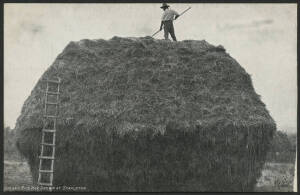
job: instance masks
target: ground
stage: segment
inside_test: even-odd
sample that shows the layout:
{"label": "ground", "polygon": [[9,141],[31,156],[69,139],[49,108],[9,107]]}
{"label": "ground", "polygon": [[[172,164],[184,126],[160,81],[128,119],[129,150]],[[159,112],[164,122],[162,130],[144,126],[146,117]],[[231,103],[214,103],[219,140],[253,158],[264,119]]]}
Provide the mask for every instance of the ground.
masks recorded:
{"label": "ground", "polygon": [[4,187],[4,191],[30,191],[25,189],[28,188],[32,185],[32,180],[28,164],[24,161],[22,161],[4,160],[4,184],[3,182]]}
{"label": "ground", "polygon": [[258,181],[255,191],[258,192],[270,192],[274,191],[281,192],[292,192],[293,190],[294,167],[294,164],[290,163],[266,163],[263,170],[262,171],[262,175]]}
{"label": "ground", "polygon": [[[258,192],[268,192],[272,191],[283,192],[291,192],[293,189],[294,165],[291,163],[266,163],[264,168],[262,172],[262,175],[257,184],[255,191]],[[10,160],[4,160],[4,191],[36,191],[36,188],[33,188],[32,184],[32,180],[30,172],[28,165],[25,161],[19,160]]]}

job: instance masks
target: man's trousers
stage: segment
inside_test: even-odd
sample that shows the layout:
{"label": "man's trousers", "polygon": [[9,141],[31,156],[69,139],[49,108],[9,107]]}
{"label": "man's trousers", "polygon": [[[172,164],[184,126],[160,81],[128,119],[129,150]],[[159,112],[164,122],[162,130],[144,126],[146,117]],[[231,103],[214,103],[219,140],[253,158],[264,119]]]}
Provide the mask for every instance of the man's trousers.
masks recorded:
{"label": "man's trousers", "polygon": [[174,30],[173,21],[171,20],[166,20],[168,21],[163,21],[164,27],[164,35],[165,39],[168,39],[168,34],[170,33],[171,36],[174,41],[177,41],[176,38]]}

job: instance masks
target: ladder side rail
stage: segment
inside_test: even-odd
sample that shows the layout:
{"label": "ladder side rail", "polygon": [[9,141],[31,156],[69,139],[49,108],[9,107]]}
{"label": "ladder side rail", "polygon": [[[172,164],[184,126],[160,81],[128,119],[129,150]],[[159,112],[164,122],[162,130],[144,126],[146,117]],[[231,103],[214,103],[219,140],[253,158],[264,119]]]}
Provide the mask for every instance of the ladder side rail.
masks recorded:
{"label": "ladder side rail", "polygon": [[[58,84],[57,93],[58,93],[56,97],[57,106],[56,109],[57,109],[56,112],[56,116],[60,115],[59,114],[59,98],[60,94],[59,96],[60,92],[60,84]],[[59,80],[60,82],[60,79]]]}
{"label": "ladder side rail", "polygon": [[[53,153],[52,152],[53,159],[51,165],[51,170],[53,171],[50,176],[50,182],[52,186],[53,182],[54,172],[54,167],[55,151],[56,136],[56,132],[54,132],[53,135],[53,143],[54,147],[52,147]],[[56,110],[55,115],[58,116],[59,112],[59,101],[60,85],[60,80],[59,78],[59,82],[57,86],[57,90],[56,101],[57,105],[56,106]],[[57,125],[57,118],[55,118],[55,124],[54,128],[56,131]]]}
{"label": "ladder side rail", "polygon": [[52,172],[50,175],[50,182],[52,186],[53,182],[53,178],[54,172],[54,167],[55,153],[55,139],[56,133],[53,134],[53,137],[54,141],[53,139],[54,146],[52,148],[52,155],[53,159],[51,159],[51,168],[49,168],[53,171]]}
{"label": "ladder side rail", "polygon": [[[50,182],[49,182],[51,185],[52,187],[53,183],[53,174],[55,173],[51,172],[50,175]],[[52,165],[54,164],[52,163],[51,163]]]}
{"label": "ladder side rail", "polygon": [[[44,116],[48,115],[47,114],[47,106],[48,98],[48,94],[49,86],[47,81],[46,86],[47,84],[45,95],[45,100],[44,105],[45,103],[44,108]],[[45,128],[47,127],[45,127],[47,123],[45,117],[43,117],[43,123],[44,121],[43,129]]]}
{"label": "ladder side rail", "polygon": [[[55,116],[58,116],[58,113],[59,113],[59,104],[55,105]],[[57,98],[58,99],[58,98]],[[57,100],[58,101],[58,100]],[[56,118],[57,119],[57,118]]]}
{"label": "ladder side rail", "polygon": [[44,114],[45,116],[47,113],[47,108],[48,94],[47,95],[49,88],[48,81],[47,84],[45,96],[45,101]]}
{"label": "ladder side rail", "polygon": [[[47,93],[49,89],[48,81],[47,83],[46,86],[45,100],[44,115],[46,115],[47,111],[47,102],[48,96],[47,98],[48,94]],[[42,159],[39,159],[39,170],[38,181],[38,185],[41,181],[41,174],[40,170],[42,169]],[[44,152],[44,147],[42,144],[41,147],[40,156],[42,156]],[[42,130],[42,137],[41,142],[44,143],[44,138],[45,134]],[[43,129],[45,128],[46,120],[43,116],[44,126],[43,124]]]}

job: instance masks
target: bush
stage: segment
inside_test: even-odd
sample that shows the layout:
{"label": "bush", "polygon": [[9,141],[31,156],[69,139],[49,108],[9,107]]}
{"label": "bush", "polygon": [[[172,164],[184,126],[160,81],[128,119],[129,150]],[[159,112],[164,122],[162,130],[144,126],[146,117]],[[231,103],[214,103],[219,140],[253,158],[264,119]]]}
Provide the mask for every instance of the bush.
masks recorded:
{"label": "bush", "polygon": [[268,153],[267,157],[267,161],[270,162],[274,162],[291,163],[295,164],[296,150],[296,139],[292,139],[297,137],[295,135],[290,135],[290,140],[287,134],[281,131],[276,131],[273,139],[271,143],[270,150]]}
{"label": "bush", "polygon": [[16,131],[14,129],[10,129],[10,127],[5,127],[4,130],[4,159],[7,160],[21,160],[21,158],[18,149],[17,151],[16,142]]}

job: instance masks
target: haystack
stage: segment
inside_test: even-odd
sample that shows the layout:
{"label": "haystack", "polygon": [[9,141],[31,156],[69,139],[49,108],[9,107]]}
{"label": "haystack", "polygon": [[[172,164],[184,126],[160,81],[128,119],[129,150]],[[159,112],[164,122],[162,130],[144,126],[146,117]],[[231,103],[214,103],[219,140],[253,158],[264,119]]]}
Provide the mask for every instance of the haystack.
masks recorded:
{"label": "haystack", "polygon": [[276,127],[264,104],[254,90],[250,76],[220,45],[216,47],[204,41],[189,40],[177,42],[171,42],[153,39],[149,37],[137,38],[123,38],[115,37],[109,40],[82,40],[78,42],[71,42],[42,76],[23,105],[22,111],[17,121],[18,137],[18,146],[21,153],[28,159],[35,183],[37,179],[38,158],[40,147],[45,84],[42,79],[57,77],[62,78],[60,104],[60,119],[58,123],[54,180],[54,186],[86,186],[88,191],[252,191],[261,171],[269,145]]}

